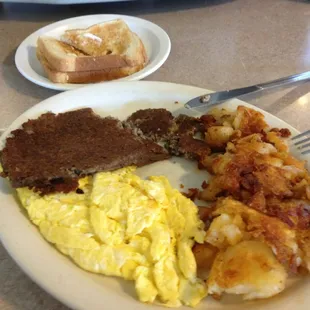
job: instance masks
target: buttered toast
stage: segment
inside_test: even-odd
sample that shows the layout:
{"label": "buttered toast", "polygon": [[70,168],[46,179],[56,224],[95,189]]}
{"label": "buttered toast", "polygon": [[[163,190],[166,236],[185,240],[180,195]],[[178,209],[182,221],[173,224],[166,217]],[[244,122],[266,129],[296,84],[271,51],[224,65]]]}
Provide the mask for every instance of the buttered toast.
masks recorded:
{"label": "buttered toast", "polygon": [[88,55],[93,56],[101,56],[105,55],[110,56],[116,55],[125,61],[128,66],[133,66],[147,63],[147,58],[144,46],[141,40],[136,34],[132,32],[124,21],[120,19],[115,20],[109,21],[97,24],[85,29],[80,29],[68,30],[62,35],[61,40],[69,44]]}
{"label": "buttered toast", "polygon": [[119,57],[119,55],[99,56],[90,56],[77,49],[70,45],[66,43],[51,37],[43,36],[37,40],[37,46],[42,56],[43,54],[50,67],[57,71],[66,72],[100,70],[108,68],[116,68],[125,67],[129,66],[129,65],[124,58]]}
{"label": "buttered toast", "polygon": [[94,25],[86,29],[73,29],[65,31],[60,40],[52,37],[42,36],[38,38],[36,51],[37,57],[41,64],[48,78],[55,83],[93,83],[103,81],[108,81],[128,76],[143,69],[147,63],[147,57],[144,45],[138,36],[132,32],[124,21],[118,19]]}

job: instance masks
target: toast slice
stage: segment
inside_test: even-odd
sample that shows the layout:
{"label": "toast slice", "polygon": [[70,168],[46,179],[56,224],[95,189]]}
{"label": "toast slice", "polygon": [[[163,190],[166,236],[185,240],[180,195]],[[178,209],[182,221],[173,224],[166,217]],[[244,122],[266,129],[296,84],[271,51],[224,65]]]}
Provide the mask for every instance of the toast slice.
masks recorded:
{"label": "toast slice", "polygon": [[126,67],[131,65],[125,61],[127,60],[118,55],[96,56],[90,56],[76,49],[72,46],[54,38],[45,36],[41,36],[37,41],[37,46],[48,62],[51,68],[53,68],[55,71],[68,72],[85,71],[100,70],[108,68]]}
{"label": "toast slice", "polygon": [[61,40],[71,45],[86,54],[92,56],[102,56],[106,55],[108,56],[117,55],[124,60],[130,66],[134,66],[147,63],[147,57],[144,45],[138,36],[132,32],[124,21],[120,19],[109,21],[97,24],[85,29],[78,29],[68,30],[62,35]]}
{"label": "toast slice", "polygon": [[41,51],[37,47],[37,56],[49,80],[55,83],[70,83],[77,84],[94,83],[104,81],[108,81],[117,79],[128,76],[143,69],[144,65],[139,65],[131,67],[112,68],[108,68],[100,70],[86,71],[64,72],[57,71],[52,68],[46,58],[43,56]]}

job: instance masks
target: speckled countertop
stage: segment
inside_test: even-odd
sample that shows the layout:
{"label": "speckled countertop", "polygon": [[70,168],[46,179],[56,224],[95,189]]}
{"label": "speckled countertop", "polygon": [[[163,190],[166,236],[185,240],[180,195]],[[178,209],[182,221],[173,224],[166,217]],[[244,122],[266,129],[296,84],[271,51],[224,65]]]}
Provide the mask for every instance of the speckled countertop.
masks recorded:
{"label": "speckled countertop", "polygon": [[[175,82],[218,90],[240,87],[310,70],[310,1],[292,0],[234,0],[228,1],[174,0],[152,1],[145,0],[108,4],[97,4],[77,6],[56,6],[13,4],[0,4],[0,57],[1,61],[0,74],[0,128],[4,128],[23,112],[35,104],[57,93],[40,87],[23,78],[18,72],[13,61],[16,49],[23,39],[39,28],[55,21],[75,16],[99,13],[115,13],[139,16],[158,24],[168,32],[172,43],[172,50],[166,64],[146,80]],[[31,310],[42,309],[67,309],[42,290],[27,277],[12,260],[0,243],[0,309],[27,309]],[[310,129],[310,81],[294,87],[259,93],[241,98],[283,119],[300,130]]]}

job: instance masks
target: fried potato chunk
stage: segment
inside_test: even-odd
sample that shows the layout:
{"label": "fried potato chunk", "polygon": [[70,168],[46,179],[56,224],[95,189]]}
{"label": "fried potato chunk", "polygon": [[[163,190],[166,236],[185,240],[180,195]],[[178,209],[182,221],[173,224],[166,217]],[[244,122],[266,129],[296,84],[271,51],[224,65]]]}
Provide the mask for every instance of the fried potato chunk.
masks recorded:
{"label": "fried potato chunk", "polygon": [[228,246],[234,245],[243,240],[255,240],[260,241],[268,245],[273,251],[279,261],[289,270],[296,273],[301,262],[300,251],[296,239],[296,231],[292,229],[278,218],[268,216],[248,207],[240,202],[229,197],[224,199],[220,199],[217,203],[216,208],[212,215],[216,218],[212,222],[206,234],[205,241],[220,249],[224,249]]}
{"label": "fried potato chunk", "polygon": [[261,187],[265,195],[268,196],[289,197],[293,196],[292,189],[290,182],[290,180],[285,177],[285,171],[277,167],[269,165],[269,166],[264,165],[260,165],[256,167],[256,171],[253,171],[253,175]]}
{"label": "fried potato chunk", "polygon": [[206,129],[211,126],[215,126],[216,125],[221,126],[223,125],[232,127],[233,122],[236,116],[236,112],[234,111],[230,111],[226,109],[222,109],[214,108],[209,111],[208,114],[201,116],[201,120],[204,125]]}
{"label": "fried potato chunk", "polygon": [[206,234],[205,241],[214,246],[220,249],[226,248],[231,245],[235,245],[243,239],[245,235],[245,224],[239,214],[230,214],[224,213],[214,219],[211,224]]}
{"label": "fried potato chunk", "polygon": [[197,266],[197,272],[198,276],[202,279],[207,279],[208,276],[212,265],[216,256],[218,252],[218,249],[207,243],[201,244],[196,243],[193,248],[192,250],[195,257],[196,262]]}
{"label": "fried potato chunk", "polygon": [[[208,293],[218,298],[224,293],[240,294],[245,299],[266,298],[277,294],[284,289],[288,273],[302,274],[310,271],[310,175],[305,166],[305,162],[295,158],[290,154],[287,139],[291,134],[289,129],[270,128],[265,121],[262,113],[240,105],[234,113],[224,109],[216,109],[201,117],[205,132],[205,140],[213,153],[200,157],[199,168],[205,168],[211,175],[211,179],[204,183],[198,196],[201,200],[212,201],[214,210],[207,214],[205,243],[193,248],[197,263],[201,270],[208,274]],[[214,260],[210,271],[210,263]]]}
{"label": "fried potato chunk", "polygon": [[300,230],[297,232],[298,240],[299,245],[302,251],[303,257],[303,265],[309,272],[310,270],[310,231],[309,229],[307,230]]}
{"label": "fried potato chunk", "polygon": [[266,209],[265,213],[269,215],[273,216],[281,220],[285,223],[292,228],[296,229],[305,230],[310,230],[310,205],[308,201],[297,199],[292,199],[280,200],[276,198],[271,198],[266,201]]}
{"label": "fried potato chunk", "polygon": [[255,133],[260,133],[264,130],[268,128],[268,126],[264,119],[264,115],[261,113],[255,110],[242,106],[238,106],[236,116],[233,122],[233,126],[234,128],[239,130],[242,132],[243,136],[249,135]]}
{"label": "fried potato chunk", "polygon": [[[202,165],[205,163],[209,172],[214,175],[204,188],[199,194],[200,199],[208,201],[215,201],[220,197],[231,195],[236,199],[241,201],[250,207],[265,214],[276,217],[292,227],[298,229],[306,229],[310,228],[310,208],[308,207],[310,203],[310,177],[307,171],[304,167],[305,163],[296,159],[284,152],[278,142],[274,145],[269,142],[265,135],[256,133],[227,143],[226,154],[218,154],[215,156],[209,156],[207,160],[202,159]],[[271,134],[277,134],[277,132],[271,132]]]}
{"label": "fried potato chunk", "polygon": [[213,126],[208,128],[205,134],[205,140],[211,148],[212,149],[220,150],[224,150],[226,146],[226,145],[230,140],[235,130],[231,127],[225,126]]}
{"label": "fried potato chunk", "polygon": [[238,294],[243,295],[243,299],[247,300],[271,297],[281,292],[285,287],[287,276],[285,269],[277,260],[269,247],[263,243],[258,241],[243,241],[220,252],[217,256],[213,264],[207,284],[209,294],[219,297],[224,293]]}

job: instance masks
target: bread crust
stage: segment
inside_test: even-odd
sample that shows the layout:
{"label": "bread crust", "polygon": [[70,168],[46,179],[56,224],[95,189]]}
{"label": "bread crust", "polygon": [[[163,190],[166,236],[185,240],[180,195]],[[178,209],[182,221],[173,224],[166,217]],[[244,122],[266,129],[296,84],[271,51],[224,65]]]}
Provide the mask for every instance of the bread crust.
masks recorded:
{"label": "bread crust", "polygon": [[100,70],[86,71],[64,72],[57,71],[52,68],[46,58],[42,55],[41,51],[37,47],[37,56],[49,80],[50,80],[54,83],[66,83],[79,84],[94,83],[104,81],[108,81],[117,79],[125,77],[133,74],[143,69],[144,65],[140,65],[132,67],[108,68]]}
{"label": "bread crust", "polygon": [[[68,44],[54,38],[44,37],[38,37],[37,46],[49,64],[49,65],[54,71],[67,72],[92,71],[97,71],[110,68],[130,67],[130,66],[134,67],[143,64],[147,64],[147,56],[142,41],[140,39],[140,46],[136,53],[141,55],[139,59],[132,60],[125,56],[117,55],[91,56],[87,55]],[[49,47],[49,43],[57,44],[63,49],[63,53],[61,54],[56,53],[53,49]]]}

